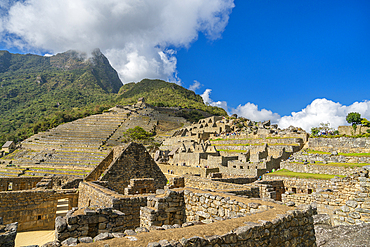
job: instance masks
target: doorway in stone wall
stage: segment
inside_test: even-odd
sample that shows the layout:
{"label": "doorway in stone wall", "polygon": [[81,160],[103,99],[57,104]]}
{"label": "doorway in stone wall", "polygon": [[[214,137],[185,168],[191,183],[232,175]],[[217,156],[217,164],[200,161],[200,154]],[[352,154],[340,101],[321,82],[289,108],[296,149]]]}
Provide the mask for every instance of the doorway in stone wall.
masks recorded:
{"label": "doorway in stone wall", "polygon": [[69,207],[69,199],[67,198],[63,198],[65,199],[59,199],[57,203],[56,217],[57,216],[65,216],[68,211]]}

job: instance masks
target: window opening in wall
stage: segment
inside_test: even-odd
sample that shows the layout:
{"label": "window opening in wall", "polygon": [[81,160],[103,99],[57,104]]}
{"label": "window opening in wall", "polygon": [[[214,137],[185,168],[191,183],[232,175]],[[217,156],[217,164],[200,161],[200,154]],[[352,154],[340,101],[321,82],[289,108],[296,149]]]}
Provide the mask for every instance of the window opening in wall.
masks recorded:
{"label": "window opening in wall", "polygon": [[38,215],[38,220],[41,220],[42,218],[42,216],[40,215]]}
{"label": "window opening in wall", "polygon": [[312,189],[308,189],[308,194],[312,194],[313,190]]}
{"label": "window opening in wall", "polygon": [[244,167],[242,166],[240,166],[240,169],[244,169]]}
{"label": "window opening in wall", "polygon": [[292,190],[293,193],[296,193],[296,188],[293,187]]}
{"label": "window opening in wall", "polygon": [[8,185],[8,191],[14,190],[13,189],[13,182],[9,182]]}
{"label": "window opening in wall", "polygon": [[233,166],[233,168],[236,168],[236,166]]}

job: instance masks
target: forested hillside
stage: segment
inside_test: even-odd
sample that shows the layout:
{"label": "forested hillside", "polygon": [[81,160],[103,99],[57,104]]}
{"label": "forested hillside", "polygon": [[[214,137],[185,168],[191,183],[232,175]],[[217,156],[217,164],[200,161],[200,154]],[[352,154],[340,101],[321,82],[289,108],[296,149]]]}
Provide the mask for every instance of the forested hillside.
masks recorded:
{"label": "forested hillside", "polygon": [[0,145],[9,140],[17,141],[25,139],[33,134],[82,117],[101,112],[117,104],[130,104],[136,102],[139,97],[145,97],[147,102],[156,106],[179,106],[189,108],[200,109],[213,114],[222,115],[227,114],[224,110],[216,107],[206,106],[199,95],[178,85],[159,80],[142,80],[141,82],[122,85],[117,73],[110,65],[108,60],[99,50],[95,50],[90,56],[73,51],[62,53],[49,57],[27,54],[28,55],[12,54],[6,51],[0,51]]}

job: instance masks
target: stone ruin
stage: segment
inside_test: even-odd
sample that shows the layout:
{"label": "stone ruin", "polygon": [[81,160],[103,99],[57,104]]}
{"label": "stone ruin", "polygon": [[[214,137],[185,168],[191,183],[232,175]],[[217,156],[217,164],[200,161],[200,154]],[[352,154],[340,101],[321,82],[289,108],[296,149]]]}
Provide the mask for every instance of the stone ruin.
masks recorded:
{"label": "stone ruin", "polygon": [[[163,231],[164,236],[172,229],[179,229],[180,233],[177,243],[187,246],[195,241],[202,246],[212,243],[236,243],[241,246],[258,241],[280,245],[293,242],[312,245],[315,241],[312,222],[312,218],[315,213],[315,208],[308,206],[290,211],[288,207],[269,198],[276,198],[276,192],[272,193],[270,185],[266,184],[240,185],[216,181],[204,180],[191,176],[170,178],[167,185],[165,176],[146,150],[141,144],[131,143],[123,147],[113,149],[106,157],[79,185],[78,189],[64,189],[54,190],[39,188],[0,192],[0,196],[3,203],[1,213],[5,221],[18,221],[20,229],[55,229],[56,235],[56,242],[50,243],[57,247],[59,244],[70,245],[114,238],[129,241],[137,239],[154,231]],[[188,227],[206,226],[210,224],[247,217],[260,214],[263,219],[264,213],[276,209],[287,214],[280,216],[275,215],[276,219],[266,217],[269,221],[259,223],[241,224],[231,232],[224,232],[222,236],[181,238],[187,231]],[[51,203],[67,195],[71,197],[72,207],[66,216],[55,217],[57,205]],[[37,217],[32,221],[26,222],[21,220],[20,213],[16,213],[15,204],[27,208],[34,203],[34,211],[29,211],[31,217]],[[37,214],[43,206],[51,211],[40,216],[46,219],[44,224]],[[284,235],[284,230],[293,233],[289,238]],[[47,222],[55,222],[55,226],[50,226]],[[209,188],[213,188],[210,184],[218,188],[211,191]],[[22,211],[23,218],[28,211]],[[159,244],[166,240],[158,239]],[[286,223],[295,221],[303,223]],[[33,181],[33,185],[41,181]],[[154,247],[156,243],[148,243]]]}
{"label": "stone ruin", "polygon": [[[370,152],[370,143],[367,138],[342,138],[338,139],[310,138],[301,129],[290,127],[283,131],[268,122],[258,123],[243,119],[226,120],[219,117],[211,117],[178,131],[164,143],[161,149],[150,155],[142,145],[133,143],[102,152],[100,161],[83,176],[72,176],[8,177],[0,179],[0,215],[6,224],[18,222],[18,230],[55,229],[57,239],[53,246],[66,245],[112,239],[121,245],[131,241],[150,246],[254,246],[257,241],[260,245],[285,246],[315,246],[315,240],[321,230],[315,232],[316,211],[327,214],[325,220],[327,227],[334,225],[362,225],[369,222],[370,208],[369,172],[365,166],[350,168],[336,163],[368,163],[368,156],[347,156],[342,153]],[[328,180],[307,179],[295,177],[273,176],[272,170],[282,169],[309,174],[342,174],[348,177]],[[224,220],[237,223],[233,228],[213,234],[213,224],[222,230]],[[155,238],[149,243],[143,239],[161,230],[161,239]],[[208,232],[200,236],[188,236],[187,232],[201,227],[200,232]],[[39,154],[40,160],[54,154],[55,150]],[[62,208],[69,210],[66,215],[57,213]],[[173,231],[179,232],[174,240]],[[311,153],[313,149],[324,153]],[[123,111],[130,109],[116,106]],[[277,209],[282,215],[274,214]],[[61,206],[61,200],[68,202]]]}
{"label": "stone ruin", "polygon": [[14,223],[3,225],[3,220],[0,216],[0,246],[5,247],[13,247],[15,244],[15,240],[17,232],[18,222]]}
{"label": "stone ruin", "polygon": [[281,161],[285,160],[292,154],[300,150],[308,139],[308,134],[299,128],[290,127],[285,130],[281,130],[275,125],[271,125],[270,121],[261,122],[257,123],[246,119],[226,119],[222,117],[210,117],[201,120],[197,123],[182,129],[174,133],[172,137],[164,141],[162,146],[156,152],[153,156],[156,162],[160,164],[161,169],[175,175],[192,174],[197,174],[201,176],[207,176],[212,173],[232,174],[238,176],[254,176],[259,177],[266,173],[280,168]]}

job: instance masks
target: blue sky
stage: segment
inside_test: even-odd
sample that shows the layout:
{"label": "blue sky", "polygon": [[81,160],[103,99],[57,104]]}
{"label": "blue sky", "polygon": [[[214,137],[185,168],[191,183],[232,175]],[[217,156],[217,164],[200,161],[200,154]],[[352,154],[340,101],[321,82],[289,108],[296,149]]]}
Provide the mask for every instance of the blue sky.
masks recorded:
{"label": "blue sky", "polygon": [[[68,0],[64,1],[30,0],[28,5],[22,4],[15,6],[13,1],[6,1],[1,6],[4,14],[0,26],[0,49],[23,53],[52,54],[70,49],[100,48],[106,54],[124,82],[137,81],[143,78],[159,78],[177,82],[188,89],[196,80],[200,85],[194,92],[203,95],[204,100],[213,105],[223,106],[230,113],[236,113],[257,121],[271,119],[284,127],[291,125],[300,126],[308,130],[322,122],[330,122],[333,128],[345,124],[345,115],[351,111],[358,111],[365,117],[370,118],[369,88],[370,76],[370,1],[327,1],[209,0],[184,2],[179,0],[143,1],[141,6],[136,6],[135,1],[108,0],[105,5],[97,0]],[[109,16],[106,24],[99,16]],[[59,12],[51,12],[50,7],[56,7]],[[95,7],[92,15],[88,10]],[[157,18],[150,14],[155,13]],[[128,13],[127,6],[131,8]]]}

